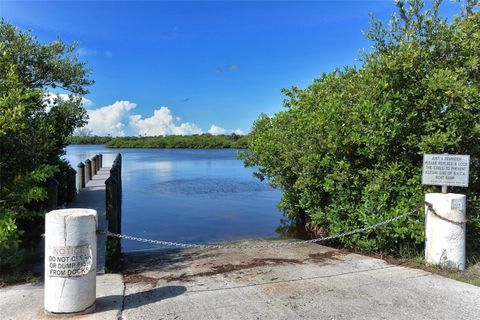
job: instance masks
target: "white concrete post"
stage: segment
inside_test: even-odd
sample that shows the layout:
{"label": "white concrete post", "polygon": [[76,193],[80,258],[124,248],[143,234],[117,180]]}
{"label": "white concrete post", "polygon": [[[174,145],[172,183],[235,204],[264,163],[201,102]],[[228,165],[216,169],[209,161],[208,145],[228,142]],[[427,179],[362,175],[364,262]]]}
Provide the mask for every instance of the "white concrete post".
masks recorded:
{"label": "white concrete post", "polygon": [[432,204],[433,211],[426,207],[426,225],[425,258],[427,264],[437,264],[462,270],[465,270],[466,256],[465,250],[466,234],[466,196],[461,194],[444,193],[430,193],[426,194],[425,201]]}
{"label": "white concrete post", "polygon": [[46,216],[45,225],[45,293],[44,306],[46,314],[81,314],[91,312],[95,309],[96,283],[97,237],[96,233],[98,222],[96,209],[63,209],[49,212]]}

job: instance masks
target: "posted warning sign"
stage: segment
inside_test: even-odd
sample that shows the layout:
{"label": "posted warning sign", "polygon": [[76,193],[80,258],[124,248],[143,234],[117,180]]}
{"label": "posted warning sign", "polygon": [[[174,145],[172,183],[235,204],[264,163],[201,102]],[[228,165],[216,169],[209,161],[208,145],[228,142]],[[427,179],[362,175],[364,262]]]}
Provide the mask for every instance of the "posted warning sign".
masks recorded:
{"label": "posted warning sign", "polygon": [[48,251],[49,277],[76,277],[86,275],[91,271],[93,262],[92,261],[92,251],[90,245],[83,245],[79,246],[74,246],[50,247]]}
{"label": "posted warning sign", "polygon": [[470,156],[468,155],[431,154],[425,154],[423,160],[423,165],[422,184],[431,185],[439,185],[454,186],[467,187],[469,180],[469,172]]}

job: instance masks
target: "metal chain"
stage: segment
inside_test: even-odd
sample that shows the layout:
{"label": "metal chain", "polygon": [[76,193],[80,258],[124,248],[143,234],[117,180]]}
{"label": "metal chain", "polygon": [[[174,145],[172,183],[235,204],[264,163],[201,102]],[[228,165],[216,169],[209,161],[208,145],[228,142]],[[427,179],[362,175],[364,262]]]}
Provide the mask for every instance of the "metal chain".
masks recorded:
{"label": "metal chain", "polygon": [[462,226],[467,223],[467,220],[459,221],[455,221],[444,217],[438,214],[433,208],[431,205],[427,207],[429,208],[428,212],[433,214],[436,217],[447,222]]}
{"label": "metal chain", "polygon": [[334,235],[307,240],[290,242],[261,244],[251,245],[240,245],[208,244],[198,244],[182,243],[165,241],[149,239],[113,233],[108,231],[106,232],[107,236],[128,240],[161,245],[166,246],[172,246],[186,248],[194,248],[227,249],[251,249],[272,248],[285,247],[303,244],[313,243],[335,239],[374,229],[391,223],[418,212],[420,206],[424,204],[431,208],[432,204],[425,202],[417,204],[417,208],[408,212],[375,224],[367,226],[350,231]]}

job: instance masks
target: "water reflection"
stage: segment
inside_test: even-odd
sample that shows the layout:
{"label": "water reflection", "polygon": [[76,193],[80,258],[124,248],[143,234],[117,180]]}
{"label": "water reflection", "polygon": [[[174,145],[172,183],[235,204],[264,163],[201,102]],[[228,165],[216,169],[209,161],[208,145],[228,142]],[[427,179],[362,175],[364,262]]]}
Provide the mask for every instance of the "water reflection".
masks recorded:
{"label": "water reflection", "polygon": [[313,238],[312,234],[309,234],[306,230],[305,225],[305,221],[302,219],[298,219],[292,218],[284,217],[280,219],[280,226],[277,227],[275,231],[279,234],[281,238],[293,238],[305,240],[308,240]]}
{"label": "water reflection", "polygon": [[[237,159],[237,151],[228,149],[214,150],[170,149],[108,149],[100,145],[74,145],[67,147],[66,157],[75,167],[78,163],[99,153],[103,153],[103,163],[108,166],[112,163],[117,153],[121,153],[123,157],[122,177],[123,187],[123,206],[122,233],[163,240],[204,243],[259,238],[272,238],[287,234],[288,229],[284,223],[279,224],[283,216],[276,206],[281,196],[280,191],[272,189],[266,184],[252,177],[252,170],[244,168],[243,163]],[[152,245],[127,241],[122,242],[125,251],[151,248]]]}
{"label": "water reflection", "polygon": [[140,167],[141,165],[141,170],[152,170],[159,171],[163,172],[171,170],[173,165],[171,162],[167,161],[162,161],[148,162],[140,161],[137,163]]}
{"label": "water reflection", "polygon": [[156,192],[167,194],[199,195],[213,195],[215,194],[223,196],[227,193],[243,193],[263,191],[274,191],[269,186],[258,181],[243,181],[239,179],[211,179],[206,178],[204,179],[179,179],[166,181],[158,183],[152,185]]}

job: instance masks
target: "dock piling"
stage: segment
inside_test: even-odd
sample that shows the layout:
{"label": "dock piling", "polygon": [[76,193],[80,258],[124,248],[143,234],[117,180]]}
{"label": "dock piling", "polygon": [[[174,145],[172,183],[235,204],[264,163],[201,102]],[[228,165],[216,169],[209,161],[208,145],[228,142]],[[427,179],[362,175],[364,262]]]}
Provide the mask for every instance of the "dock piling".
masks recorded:
{"label": "dock piling", "polygon": [[85,188],[85,164],[82,162],[81,162],[77,165],[78,171],[78,189],[79,191],[84,188]]}
{"label": "dock piling", "polygon": [[86,183],[91,180],[93,175],[92,174],[92,167],[90,159],[87,159],[85,162],[85,183]]}

